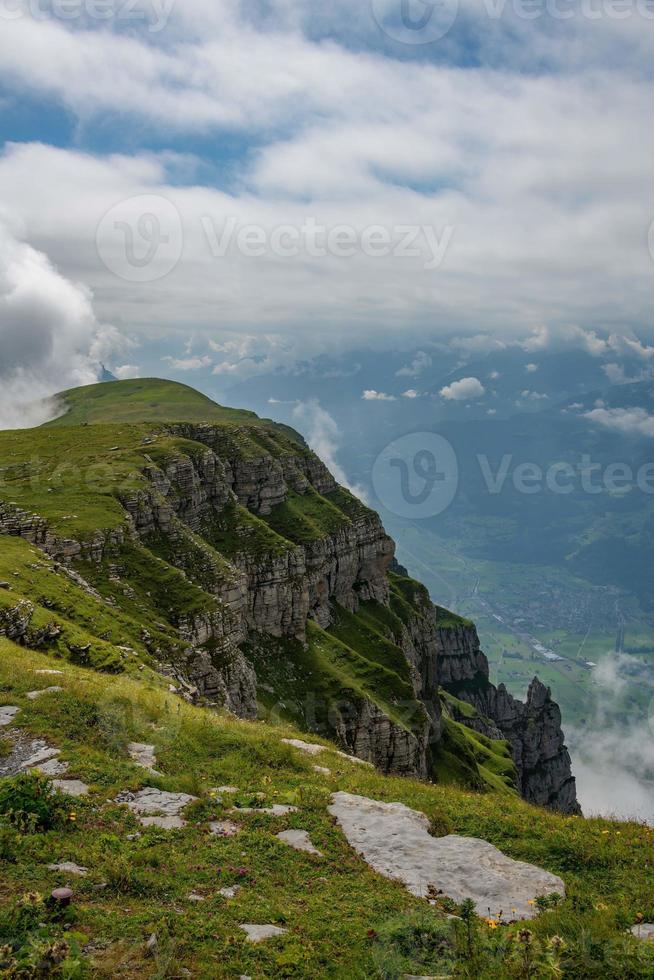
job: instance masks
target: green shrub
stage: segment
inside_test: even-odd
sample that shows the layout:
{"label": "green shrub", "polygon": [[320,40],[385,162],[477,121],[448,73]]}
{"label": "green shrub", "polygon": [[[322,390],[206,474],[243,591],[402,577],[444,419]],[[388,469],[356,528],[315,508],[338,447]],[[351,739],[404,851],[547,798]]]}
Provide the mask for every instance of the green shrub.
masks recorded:
{"label": "green shrub", "polygon": [[455,938],[451,922],[442,918],[427,910],[417,910],[388,919],[377,931],[373,956],[379,976],[387,980],[394,980],[407,974],[416,975],[433,974],[448,975],[455,964]]}
{"label": "green shrub", "polygon": [[49,830],[64,825],[70,811],[70,803],[67,798],[54,789],[52,782],[46,777],[36,772],[28,772],[4,779],[0,784],[0,814],[21,833],[32,833]]}

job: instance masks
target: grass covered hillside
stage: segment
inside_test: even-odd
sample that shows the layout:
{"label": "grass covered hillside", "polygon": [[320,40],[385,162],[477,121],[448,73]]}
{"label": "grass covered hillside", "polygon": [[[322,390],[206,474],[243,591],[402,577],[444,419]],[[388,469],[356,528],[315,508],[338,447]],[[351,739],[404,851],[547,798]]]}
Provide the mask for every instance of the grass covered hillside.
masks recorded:
{"label": "grass covered hillside", "polygon": [[[240,721],[220,711],[193,706],[168,691],[167,682],[134,658],[120,675],[98,672],[0,639],[0,701],[20,708],[11,728],[59,748],[70,777],[86,782],[89,794],[79,798],[49,797],[36,828],[22,823],[17,808],[36,809],[37,788],[23,777],[0,779],[0,956],[6,976],[127,977],[306,977],[399,978],[406,974],[482,978],[540,977],[603,978],[650,977],[654,974],[654,949],[625,932],[639,917],[654,918],[652,875],[653,830],[644,826],[559,816],[527,805],[518,798],[390,777],[337,755],[331,745],[313,758],[280,741],[298,734],[289,726]],[[500,909],[467,925],[444,915],[461,910],[437,895],[433,904],[411,896],[402,885],[375,874],[348,844],[326,809],[335,789],[380,800],[401,801],[427,814],[436,836],[452,832],[487,839],[513,857],[535,863],[563,876],[568,893],[564,903],[543,911],[528,925],[495,925]],[[170,830],[142,826],[126,805],[116,802],[121,792],[149,786],[196,796],[184,813],[186,827]],[[275,836],[292,827],[307,830],[321,856],[296,852]],[[274,924],[287,932],[258,945],[249,943],[239,925],[248,922]],[[154,745],[157,774],[148,773],[131,759],[127,748],[132,741]],[[70,884],[74,893],[71,905],[61,912],[46,902],[53,888]],[[230,820],[239,830],[233,838],[213,836],[211,823]],[[48,867],[66,862],[87,870],[84,877]],[[262,812],[274,804],[298,808],[280,817]],[[5,759],[13,738],[5,734],[0,743]],[[28,691],[59,687],[30,700]],[[49,973],[38,972],[43,962],[50,962]]]}

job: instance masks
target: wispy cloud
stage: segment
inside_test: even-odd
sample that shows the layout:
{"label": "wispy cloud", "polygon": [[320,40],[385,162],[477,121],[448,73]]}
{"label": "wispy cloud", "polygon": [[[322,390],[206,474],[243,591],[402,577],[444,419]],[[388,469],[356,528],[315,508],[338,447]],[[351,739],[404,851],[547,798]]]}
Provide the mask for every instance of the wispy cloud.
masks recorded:
{"label": "wispy cloud", "polygon": [[365,490],[361,487],[350,483],[344,470],[338,461],[338,452],[343,440],[343,436],[338,425],[331,415],[321,406],[318,400],[313,399],[299,403],[293,410],[293,419],[300,426],[305,437],[310,446],[326,465],[339,484],[346,487],[363,501],[368,500]]}

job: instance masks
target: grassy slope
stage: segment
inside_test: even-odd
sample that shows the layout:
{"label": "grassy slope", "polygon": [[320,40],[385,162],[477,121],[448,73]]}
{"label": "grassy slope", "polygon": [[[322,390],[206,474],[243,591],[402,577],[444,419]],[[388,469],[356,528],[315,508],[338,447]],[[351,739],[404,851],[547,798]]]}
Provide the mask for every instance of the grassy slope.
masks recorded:
{"label": "grassy slope", "polygon": [[[71,765],[70,774],[91,784],[91,796],[75,802],[76,822],[61,829],[30,836],[4,835],[0,892],[0,931],[11,927],[14,906],[27,891],[46,892],[69,877],[46,869],[48,863],[71,859],[91,869],[88,878],[74,880],[73,928],[88,946],[95,977],[175,977],[183,966],[197,977],[359,977],[394,976],[388,950],[380,945],[391,923],[406,923],[409,912],[421,907],[423,919],[434,920],[439,911],[411,897],[401,886],[374,875],[350,849],[326,812],[330,792],[341,789],[384,800],[400,800],[427,813],[441,833],[452,830],[490,840],[512,856],[538,863],[564,877],[570,894],[562,908],[543,914],[532,927],[537,936],[562,935],[571,949],[585,946],[587,967],[566,975],[578,977],[652,976],[653,962],[626,973],[627,957],[649,953],[621,937],[638,912],[654,918],[651,866],[654,830],[640,826],[563,817],[530,807],[516,797],[474,793],[384,776],[327,751],[318,760],[331,769],[331,776],[314,772],[313,761],[278,741],[296,733],[289,727],[244,722],[188,705],[167,693],[165,681],[146,669],[135,677],[106,675],[67,664],[0,640],[0,701],[21,706],[18,722],[23,729],[56,742]],[[110,802],[119,790],[151,784],[200,796],[185,831],[142,830],[126,809]],[[210,787],[225,783],[239,787],[236,804],[292,802],[300,812],[280,819],[254,814],[235,817],[245,830],[233,840],[211,838],[207,832],[207,820],[224,816],[234,800],[209,797]],[[126,744],[131,739],[155,743],[161,777],[148,777],[127,758]],[[275,832],[288,827],[305,828],[325,856],[321,859],[296,853],[274,839]],[[274,922],[289,929],[283,938],[254,947],[244,941],[239,922]],[[65,691],[28,702],[26,692],[53,682],[32,672],[54,666],[65,672],[57,681]],[[402,961],[403,972],[438,972],[410,947]],[[488,954],[475,965],[475,977],[510,977]],[[608,942],[618,954],[625,972],[597,959]],[[219,896],[219,888],[237,883],[243,887],[233,901]],[[63,934],[61,923],[49,922],[42,933],[52,939]],[[154,958],[144,946],[152,931],[160,938]],[[192,904],[186,896],[199,892],[206,901]],[[589,929],[594,934],[594,946],[584,945]],[[489,949],[501,939],[488,932]],[[127,840],[139,828],[140,839]]]}

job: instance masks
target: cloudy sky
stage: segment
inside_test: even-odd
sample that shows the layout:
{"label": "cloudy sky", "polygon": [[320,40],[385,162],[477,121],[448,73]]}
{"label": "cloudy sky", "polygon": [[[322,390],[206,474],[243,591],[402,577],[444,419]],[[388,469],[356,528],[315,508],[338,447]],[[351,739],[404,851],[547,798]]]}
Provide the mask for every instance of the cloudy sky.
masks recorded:
{"label": "cloudy sky", "polygon": [[209,367],[220,378],[240,377],[263,359],[273,365],[347,345],[408,346],[442,333],[541,338],[618,334],[651,339],[654,284],[652,74],[654,46],[654,4],[646,0],[366,0],[320,4],[299,0],[29,0],[0,0],[0,379],[5,390],[32,386],[43,393],[91,379],[101,358],[123,378],[141,370],[143,345],[156,350],[162,373],[187,376]]}

